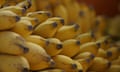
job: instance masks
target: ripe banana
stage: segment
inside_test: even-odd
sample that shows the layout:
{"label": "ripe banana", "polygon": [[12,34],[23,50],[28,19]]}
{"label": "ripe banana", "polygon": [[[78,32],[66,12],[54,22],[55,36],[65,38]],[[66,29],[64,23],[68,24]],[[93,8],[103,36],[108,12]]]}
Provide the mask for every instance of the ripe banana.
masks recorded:
{"label": "ripe banana", "polygon": [[3,31],[5,32],[0,32],[0,53],[10,54],[15,55],[21,55],[28,52],[29,50],[27,46],[26,45],[26,41],[19,35],[13,32],[7,31]]}
{"label": "ripe banana", "polygon": [[37,35],[39,35],[46,38],[50,38],[54,36],[57,30],[58,26],[58,24],[54,21],[46,21],[40,24],[34,29],[33,33]]}
{"label": "ripe banana", "polygon": [[4,11],[0,11],[0,30],[3,30],[10,29],[15,26],[16,22],[18,22],[20,19],[20,17],[11,11],[6,10]]}
{"label": "ripe banana", "polygon": [[90,52],[96,56],[99,48],[100,48],[100,44],[98,43],[92,42],[88,42],[90,43],[86,43],[80,46],[80,50],[79,53],[88,52]]}
{"label": "ripe banana", "polygon": [[45,49],[47,53],[51,56],[54,56],[58,54],[62,51],[63,46],[61,41],[59,39],[53,38],[49,38],[46,40],[46,44]]}
{"label": "ripe banana", "polygon": [[62,27],[64,24],[64,19],[60,17],[54,17],[46,19],[49,21],[55,21],[58,25],[58,29]]}
{"label": "ripe banana", "polygon": [[64,70],[60,69],[46,69],[41,71],[36,71],[39,72],[66,72]]}
{"label": "ripe banana", "polygon": [[21,20],[27,20],[31,22],[33,27],[34,27],[40,23],[39,19],[35,18],[27,17],[21,17]]}
{"label": "ripe banana", "polygon": [[23,8],[25,8],[26,10],[29,9],[32,5],[32,1],[30,0],[25,0],[15,5]]}
{"label": "ripe banana", "polygon": [[108,60],[101,57],[95,57],[93,61],[93,63],[90,67],[89,70],[99,72],[103,72],[107,70],[111,65],[111,61],[110,63]]}
{"label": "ripe banana", "polygon": [[63,26],[56,32],[55,37],[56,38],[57,38],[63,41],[66,40],[74,38],[77,34],[78,35],[80,27],[79,29],[79,26],[76,24],[72,24],[74,25],[67,25]]}
{"label": "ripe banana", "polygon": [[2,10],[8,10],[13,12],[20,16],[24,15],[26,11],[26,9],[16,6],[8,6],[1,9]]}
{"label": "ripe banana", "polygon": [[77,67],[77,65],[74,60],[73,61],[70,57],[62,55],[57,55],[53,57],[53,59],[56,63],[56,68],[62,69],[66,71],[67,72],[78,72]]}
{"label": "ripe banana", "polygon": [[17,33],[24,37],[28,36],[32,33],[33,29],[32,23],[30,21],[26,20],[21,20],[15,24],[17,25],[11,29],[12,31]]}
{"label": "ripe banana", "polygon": [[51,13],[48,11],[37,11],[35,12],[31,12],[27,13],[28,18],[29,17],[38,18],[40,22],[42,22],[46,20],[50,17],[51,17]]}
{"label": "ripe banana", "polygon": [[75,60],[82,59],[92,59],[96,56],[95,55],[89,52],[85,52],[77,54],[74,58]]}
{"label": "ripe banana", "polygon": [[3,7],[9,6],[13,6],[22,1],[24,0],[3,0],[5,1]]}
{"label": "ripe banana", "polygon": [[36,35],[30,35],[25,38],[28,42],[31,42],[39,45],[44,48],[46,44],[46,39],[40,36]]}
{"label": "ripe banana", "polygon": [[51,10],[51,6],[49,0],[36,0],[37,11],[38,10],[42,10],[47,11]]}
{"label": "ripe banana", "polygon": [[65,21],[65,25],[68,24],[68,13],[65,7],[61,4],[57,4],[57,5],[53,7],[53,15],[55,16],[62,17]]}
{"label": "ripe banana", "polygon": [[105,58],[109,56],[109,52],[108,54],[104,49],[100,48],[98,51],[97,55],[95,56]]}
{"label": "ripe banana", "polygon": [[5,0],[0,0],[0,8],[2,8],[4,6],[5,2]]}
{"label": "ripe banana", "polygon": [[88,58],[86,59],[79,59],[75,60],[77,61],[81,64],[83,68],[83,72],[86,72],[91,65],[92,65],[94,57],[93,59]]}
{"label": "ripe banana", "polygon": [[103,49],[106,50],[111,47],[111,40],[110,36],[105,36],[103,37],[102,37],[96,41],[96,43],[100,43],[102,45],[99,47]]}
{"label": "ripe banana", "polygon": [[112,61],[112,65],[120,65],[120,55],[117,59]]}
{"label": "ripe banana", "polygon": [[27,42],[27,46],[29,47],[29,52],[23,55],[28,61],[30,65],[30,69],[33,70],[38,70],[48,68],[48,67],[53,66],[54,62],[51,58],[46,52],[43,48],[36,44],[29,42]]}
{"label": "ripe banana", "polygon": [[80,49],[80,44],[81,46],[80,41],[73,39],[68,39],[70,40],[65,40],[63,43],[63,49],[61,53],[59,54],[65,55],[71,57],[75,56],[79,51]]}
{"label": "ripe banana", "polygon": [[4,55],[0,54],[0,72],[29,72],[30,71],[29,64],[25,58],[20,56]]}
{"label": "ripe banana", "polygon": [[79,34],[79,35],[75,37],[75,39],[80,41],[81,43],[82,44],[90,42],[95,39],[94,34],[93,32],[86,32],[88,33]]}
{"label": "ripe banana", "polygon": [[120,65],[113,65],[105,72],[120,72]]}
{"label": "ripe banana", "polygon": [[108,56],[107,59],[111,61],[117,59],[119,57],[120,49],[120,48],[116,47],[112,46],[114,47],[109,48],[107,51]]}

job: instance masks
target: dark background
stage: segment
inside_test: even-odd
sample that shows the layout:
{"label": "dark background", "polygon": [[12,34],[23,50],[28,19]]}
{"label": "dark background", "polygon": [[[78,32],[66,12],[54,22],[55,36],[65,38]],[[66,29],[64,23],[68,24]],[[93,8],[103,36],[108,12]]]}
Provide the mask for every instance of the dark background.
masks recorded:
{"label": "dark background", "polygon": [[120,14],[120,9],[118,7],[120,4],[120,0],[78,0],[78,2],[79,2],[83,3],[81,2],[88,4],[86,5],[90,5],[94,7],[97,13],[97,15],[105,15],[109,17],[112,17],[117,15]]}

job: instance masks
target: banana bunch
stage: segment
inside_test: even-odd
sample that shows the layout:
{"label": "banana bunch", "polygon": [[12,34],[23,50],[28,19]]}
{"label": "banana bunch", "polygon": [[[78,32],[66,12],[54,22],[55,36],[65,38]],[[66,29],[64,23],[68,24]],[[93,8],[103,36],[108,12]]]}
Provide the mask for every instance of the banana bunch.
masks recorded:
{"label": "banana bunch", "polygon": [[[109,21],[107,18],[103,16],[96,16],[96,14],[94,8],[83,3],[78,4],[76,0],[0,0],[0,72],[120,72],[120,45],[116,44],[118,42],[111,40],[118,35],[119,25],[119,17],[115,18],[115,20],[111,21],[113,23],[108,26],[107,21]],[[115,22],[115,26],[113,25]],[[106,31],[108,31],[108,35],[107,33]]]}

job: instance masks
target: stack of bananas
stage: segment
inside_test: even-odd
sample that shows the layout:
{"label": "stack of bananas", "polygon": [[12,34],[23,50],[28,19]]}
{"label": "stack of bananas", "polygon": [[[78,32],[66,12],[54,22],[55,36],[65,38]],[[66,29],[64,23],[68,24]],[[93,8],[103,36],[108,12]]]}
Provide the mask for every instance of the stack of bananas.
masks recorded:
{"label": "stack of bananas", "polygon": [[83,3],[79,4],[78,4],[76,0],[0,0],[0,54],[0,72],[120,72],[120,47],[113,42],[111,38],[111,35],[107,34],[106,33],[108,25],[108,20],[106,17],[102,16],[96,16],[94,8]]}

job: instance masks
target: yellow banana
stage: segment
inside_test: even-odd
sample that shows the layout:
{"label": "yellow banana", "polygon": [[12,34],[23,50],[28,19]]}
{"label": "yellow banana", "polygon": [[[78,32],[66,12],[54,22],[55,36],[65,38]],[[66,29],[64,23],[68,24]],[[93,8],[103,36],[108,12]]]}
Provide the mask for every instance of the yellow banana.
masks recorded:
{"label": "yellow banana", "polygon": [[67,56],[61,55],[57,55],[53,57],[53,59],[56,63],[56,68],[62,69],[66,71],[67,72],[78,72],[77,67],[77,66],[76,62],[69,57]]}
{"label": "yellow banana", "polygon": [[111,41],[110,36],[105,36],[103,37],[102,37],[96,41],[96,43],[100,43],[102,45],[99,47],[103,49],[106,50],[111,47]]}
{"label": "yellow banana", "polygon": [[89,70],[99,72],[103,72],[107,70],[111,65],[111,61],[110,63],[108,60],[101,57],[95,57],[93,61],[93,63],[90,67]]}
{"label": "yellow banana", "polygon": [[117,59],[119,57],[120,49],[120,48],[116,47],[112,46],[114,47],[109,48],[107,51],[108,56],[107,59],[111,61]]}
{"label": "yellow banana", "polygon": [[31,42],[39,45],[44,48],[46,44],[46,39],[40,36],[36,35],[30,35],[25,38],[28,42]]}
{"label": "yellow banana", "polygon": [[47,11],[51,10],[51,6],[49,0],[36,0],[37,10],[42,10],[46,11],[47,9]]}
{"label": "yellow banana", "polygon": [[85,52],[77,54],[74,58],[75,60],[82,59],[89,59],[87,58],[92,59],[96,56],[95,55],[89,52]]}
{"label": "yellow banana", "polygon": [[[53,15],[55,16],[62,17],[65,21],[65,25],[68,24],[68,13],[65,7],[61,4],[55,4],[57,5],[53,7]],[[57,1],[59,0],[55,0]]]}
{"label": "yellow banana", "polygon": [[66,40],[74,38],[77,34],[78,35],[80,27],[79,29],[79,26],[76,24],[72,24],[74,25],[67,25],[63,26],[56,32],[55,37],[56,38],[57,38],[63,41]]}
{"label": "yellow banana", "polygon": [[110,55],[107,55],[110,53],[106,54],[108,53],[103,49],[101,48],[98,50],[97,57],[101,57],[105,58]]}
{"label": "yellow banana", "polygon": [[7,6],[9,7],[5,7],[0,10],[8,10],[13,12],[20,16],[24,15],[26,11],[25,9],[17,6]]}
{"label": "yellow banana", "polygon": [[30,65],[30,69],[33,70],[38,70],[48,68],[48,67],[53,66],[54,62],[51,58],[46,52],[43,48],[36,44],[29,42],[27,42],[27,46],[29,47],[29,52],[23,55],[28,61]]}
{"label": "yellow banana", "polygon": [[88,52],[90,52],[96,56],[99,48],[100,46],[100,44],[98,43],[92,42],[88,42],[90,43],[86,43],[80,46],[80,50],[79,53]]}
{"label": "yellow banana", "polygon": [[32,5],[32,0],[25,0],[21,2],[20,2],[17,4],[15,5],[23,8],[25,8],[26,10],[29,9]]}
{"label": "yellow banana", "polygon": [[24,37],[28,36],[32,33],[33,29],[32,23],[30,21],[26,20],[21,20],[15,24],[17,25],[16,26],[12,28],[12,31],[17,33]]}
{"label": "yellow banana", "polygon": [[58,27],[58,23],[57,23],[54,21],[46,21],[40,24],[34,29],[33,33],[41,36],[47,38],[53,37],[54,36],[56,32]]}
{"label": "yellow banana", "polygon": [[5,2],[5,0],[0,0],[0,8],[4,6]]}
{"label": "yellow banana", "polygon": [[51,56],[54,56],[58,54],[62,51],[63,46],[61,41],[59,39],[53,38],[49,38],[46,40],[46,44],[45,49],[47,53]]}
{"label": "yellow banana", "polygon": [[86,72],[91,65],[92,65],[93,61],[93,59],[88,58],[86,59],[79,59],[75,60],[77,61],[81,64],[83,68],[83,72]]}
{"label": "yellow banana", "polygon": [[50,17],[51,17],[51,13],[48,11],[37,11],[35,12],[31,12],[27,13],[28,18],[29,17],[38,18],[40,22],[42,22],[46,20]]}
{"label": "yellow banana", "polygon": [[80,41],[73,39],[68,39],[70,40],[65,40],[63,43],[63,49],[61,53],[59,54],[65,55],[71,57],[75,56],[79,51],[80,49]]}
{"label": "yellow banana", "polygon": [[49,21],[55,21],[58,25],[58,29],[62,27],[64,24],[64,19],[60,17],[54,17],[46,19]]}
{"label": "yellow banana", "polygon": [[64,70],[60,69],[46,69],[41,71],[36,71],[39,72],[64,72]]}
{"label": "yellow banana", "polygon": [[0,71],[3,72],[29,72],[30,71],[29,64],[25,58],[20,56],[4,55],[0,54]]}
{"label": "yellow banana", "polygon": [[95,39],[94,34],[93,32],[86,32],[88,33],[79,34],[79,35],[75,37],[75,39],[80,41],[81,43],[82,44],[90,42],[94,40]]}
{"label": "yellow banana", "polygon": [[120,55],[118,58],[112,61],[112,65],[120,65]]}
{"label": "yellow banana", "polygon": [[11,11],[10,11],[4,10],[6,11],[0,11],[0,30],[4,30],[13,28],[15,26],[16,22],[18,22],[20,19],[20,17]]}
{"label": "yellow banana", "polygon": [[113,65],[105,72],[120,72],[120,65]]}
{"label": "yellow banana", "polygon": [[5,1],[3,7],[9,6],[13,6],[22,1],[24,0],[3,0]]}
{"label": "yellow banana", "polygon": [[34,27],[40,23],[39,19],[35,18],[27,17],[21,17],[21,20],[27,20],[31,22],[33,27]]}
{"label": "yellow banana", "polygon": [[26,41],[19,35],[13,32],[5,31],[4,32],[0,32],[0,53],[3,53],[15,55],[21,55],[28,52],[29,50],[27,46],[26,45]]}

